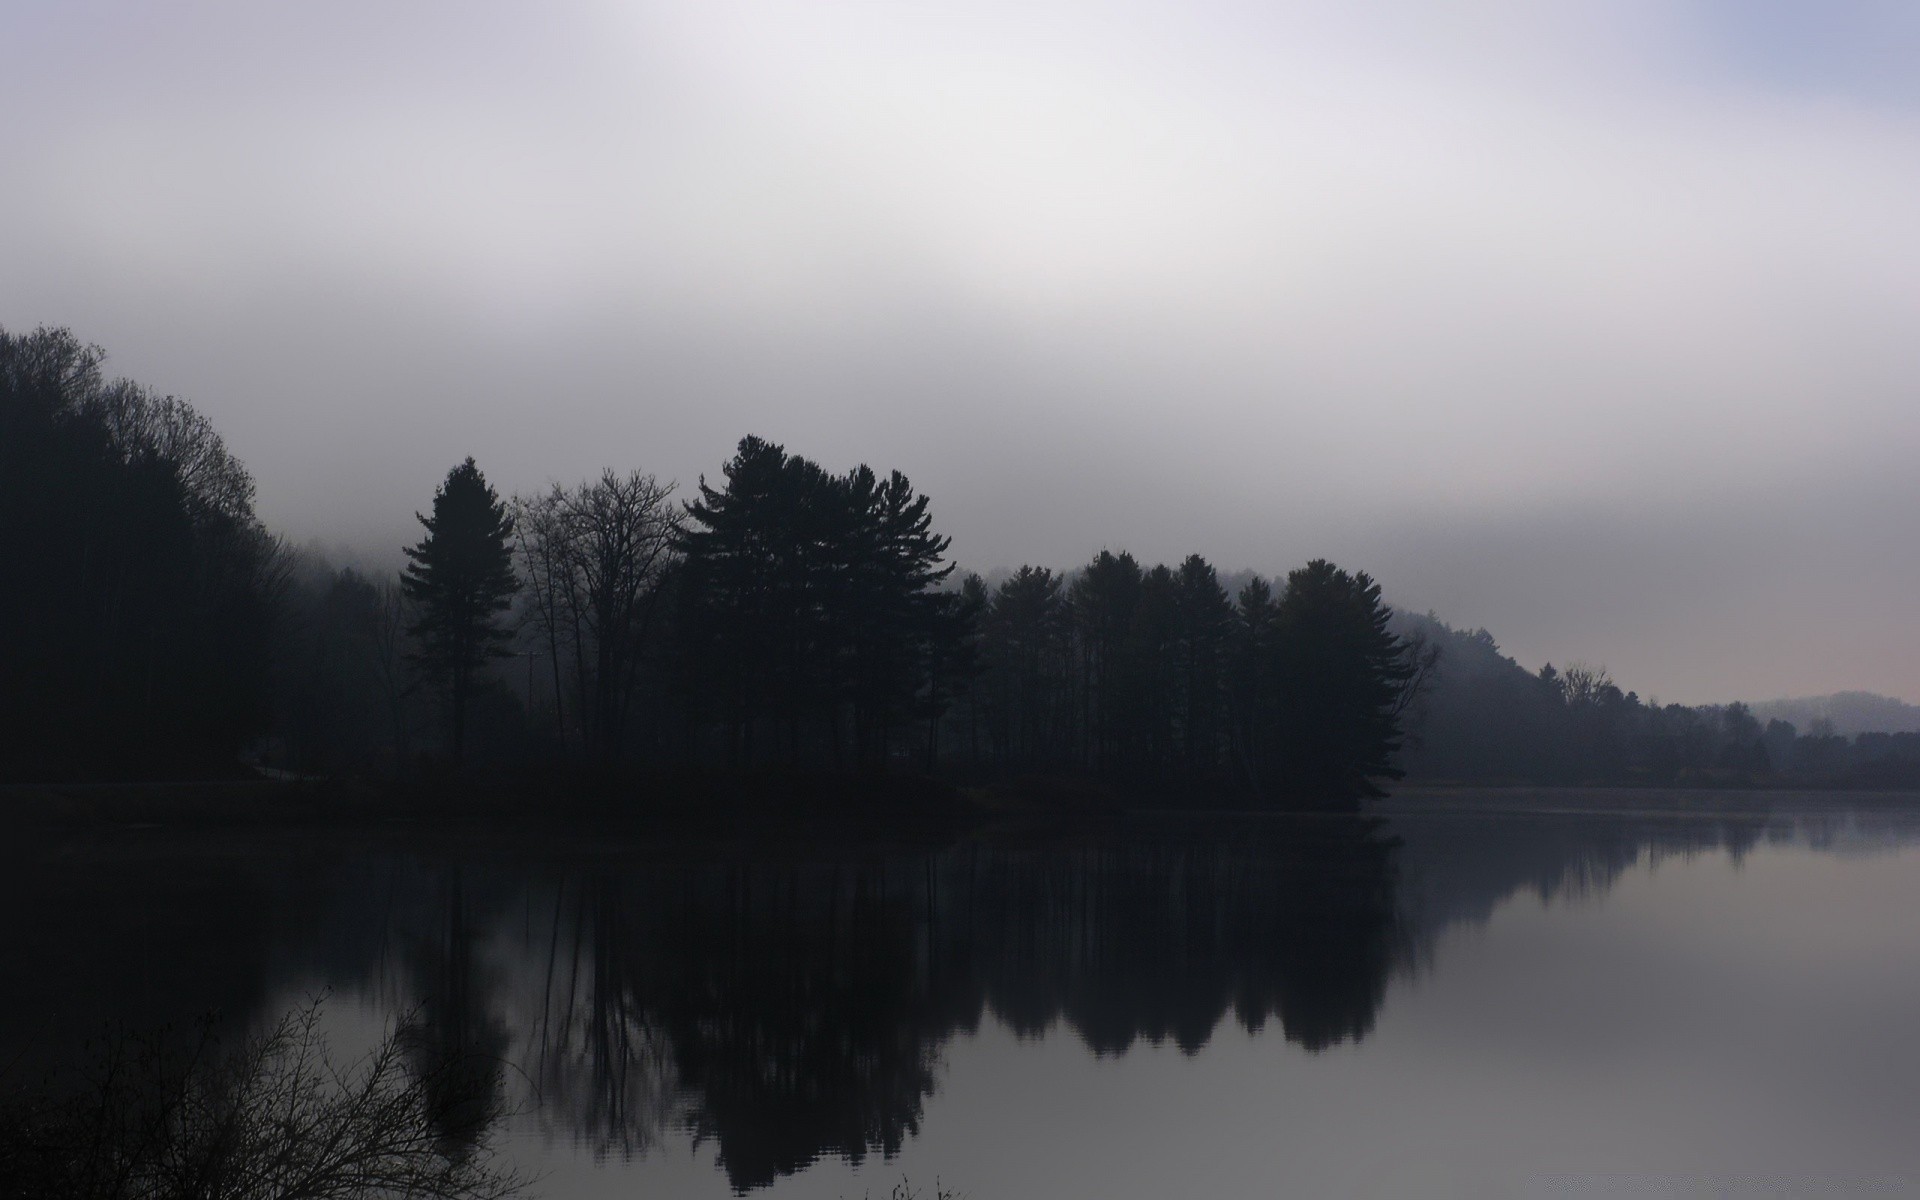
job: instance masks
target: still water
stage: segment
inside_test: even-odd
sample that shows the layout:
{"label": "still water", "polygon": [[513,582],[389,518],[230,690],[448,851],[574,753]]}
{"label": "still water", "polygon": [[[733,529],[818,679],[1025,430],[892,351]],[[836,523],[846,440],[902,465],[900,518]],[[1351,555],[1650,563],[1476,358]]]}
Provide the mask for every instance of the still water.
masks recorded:
{"label": "still water", "polygon": [[323,991],[336,1042],[370,1039],[405,1013],[451,1058],[490,1063],[515,1110],[491,1135],[549,1197],[881,1197],[904,1175],[982,1200],[1270,1195],[1914,1194],[1920,1191],[1920,811],[1916,798],[1596,792],[1410,794],[1377,806],[1371,819],[1140,817],[1089,831],[983,833],[936,846],[704,848],[664,845],[279,835],[207,839],[150,831],[16,844],[7,857],[0,953],[0,1061],[18,1072],[54,1065],[107,1022],[183,1023],[204,1012],[253,1027]]}

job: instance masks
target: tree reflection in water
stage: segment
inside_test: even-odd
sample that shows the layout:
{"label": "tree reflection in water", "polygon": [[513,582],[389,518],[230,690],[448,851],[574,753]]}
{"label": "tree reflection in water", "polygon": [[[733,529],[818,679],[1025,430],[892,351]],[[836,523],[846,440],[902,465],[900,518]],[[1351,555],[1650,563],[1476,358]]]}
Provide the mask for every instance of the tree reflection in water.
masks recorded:
{"label": "tree reflection in water", "polygon": [[[677,850],[640,844],[557,860],[513,851],[223,858],[183,871],[176,856],[105,849],[94,860],[23,857],[0,883],[18,909],[66,915],[0,931],[0,1016],[24,1036],[1,1048],[33,1077],[106,1018],[146,1026],[217,1008],[242,1030],[277,1016],[285,996],[321,983],[411,1018],[400,1043],[413,1072],[475,1097],[505,1092],[512,1106],[603,1157],[631,1157],[688,1133],[712,1147],[734,1187],[760,1187],[821,1157],[892,1154],[919,1130],[949,1040],[993,1022],[1024,1036],[1075,1036],[1097,1054],[1120,1054],[1142,1040],[1198,1053],[1227,1018],[1314,1051],[1370,1033],[1392,975],[1426,961],[1447,926],[1484,921],[1503,899],[1529,890],[1545,898],[1602,892],[1634,864],[1713,851],[1739,856],[1763,842],[1842,843],[1912,837],[1903,817],[1816,803],[1789,814],[1749,802],[1679,808],[1558,793],[1399,806],[1386,823],[1354,818],[1137,819],[1056,837],[980,837],[933,851],[847,847],[817,852],[736,849],[697,865]],[[433,1102],[444,1149],[474,1144],[497,1116],[488,1105],[467,1109]],[[182,914],[177,934],[149,914]]]}
{"label": "tree reflection in water", "polygon": [[918,1129],[944,1043],[989,1015],[1030,1036],[1064,1023],[1098,1053],[1120,1053],[1140,1038],[1197,1053],[1228,1011],[1251,1030],[1276,1020],[1287,1038],[1313,1050],[1369,1031],[1400,945],[1393,890],[1395,844],[1368,821],[1323,819],[1309,822],[1136,828],[1059,844],[969,845],[937,853],[830,862],[591,870],[561,878],[535,908],[545,914],[520,963],[541,976],[524,1054],[541,1110],[599,1153],[638,1154],[676,1126],[711,1144],[735,1188],[762,1186],[825,1155],[894,1154]]}
{"label": "tree reflection in water", "polygon": [[489,981],[476,960],[478,932],[463,887],[463,872],[457,867],[447,872],[440,927],[420,930],[410,940],[409,964],[416,1004],[396,1036],[415,1074],[430,1091],[442,1152],[456,1158],[480,1143],[498,1114],[496,1105],[510,1048],[509,1033],[489,1001]]}

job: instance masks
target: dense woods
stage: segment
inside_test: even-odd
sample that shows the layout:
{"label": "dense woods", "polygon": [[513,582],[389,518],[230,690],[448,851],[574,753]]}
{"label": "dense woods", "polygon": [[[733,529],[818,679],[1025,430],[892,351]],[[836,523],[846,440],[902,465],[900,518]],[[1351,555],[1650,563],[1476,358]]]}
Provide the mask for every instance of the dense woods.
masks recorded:
{"label": "dense woods", "polygon": [[253,516],[253,482],[207,421],[184,402],[101,374],[102,353],[61,330],[0,336],[0,492],[16,518],[0,526],[0,557],[12,570],[0,607],[12,636],[0,641],[0,775],[17,779],[202,777],[245,770],[386,778],[453,767],[622,780],[660,769],[930,772],[967,785],[1007,782],[1158,803],[1348,806],[1395,780],[1742,784],[1788,780],[1899,785],[1920,782],[1920,734],[1841,735],[1756,719],[1744,705],[1698,708],[1643,701],[1592,666],[1523,670],[1486,634],[1391,611],[1371,577],[1318,559],[1273,580],[1243,573],[1229,580],[1200,556],[1150,566],[1113,549],[1068,572],[1031,564],[989,579],[956,573],[929,501],[903,474],[859,466],[840,473],[754,436],[687,495],[637,469],[517,497],[498,496],[470,457],[441,480],[399,577],[379,579],[287,551]]}
{"label": "dense woods", "polygon": [[1802,728],[1782,719],[1761,720],[1747,704],[1692,706],[1662,703],[1618,686],[1604,668],[1579,663],[1528,671],[1502,653],[1488,630],[1456,630],[1431,616],[1402,616],[1396,623],[1403,634],[1424,639],[1436,652],[1441,665],[1410,718],[1415,734],[1402,761],[1412,777],[1430,781],[1719,785],[1784,783],[1908,788],[1920,785],[1920,732],[1862,732],[1850,737],[1837,733],[1830,721],[1815,719]]}
{"label": "dense woods", "polygon": [[272,702],[270,638],[285,579],[286,557],[253,514],[254,483],[205,419],[182,401],[101,374],[102,353],[61,330],[0,337],[0,555],[6,570],[0,609],[0,762],[16,777],[188,771],[231,760],[234,750],[267,730]]}

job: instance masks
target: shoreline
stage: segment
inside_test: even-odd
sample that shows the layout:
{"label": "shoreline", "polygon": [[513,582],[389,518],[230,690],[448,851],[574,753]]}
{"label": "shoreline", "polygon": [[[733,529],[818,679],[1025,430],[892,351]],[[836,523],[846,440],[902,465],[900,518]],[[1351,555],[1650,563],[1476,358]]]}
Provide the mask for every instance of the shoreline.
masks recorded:
{"label": "shoreline", "polygon": [[28,844],[62,836],[215,840],[226,834],[318,834],[410,842],[423,838],[488,843],[512,837],[548,844],[681,846],[690,851],[736,847],[933,846],[981,835],[1052,837],[1159,821],[1356,819],[1497,812],[1531,815],[1745,813],[1813,808],[1920,808],[1920,790],[1778,784],[1755,787],[1418,783],[1396,786],[1387,797],[1354,807],[1257,807],[1244,804],[1156,803],[1147,795],[1127,796],[1083,781],[1029,779],[970,789],[918,775],[758,772],[655,775],[590,786],[559,781],[443,779],[404,784],[255,780],[0,785],[0,827]]}

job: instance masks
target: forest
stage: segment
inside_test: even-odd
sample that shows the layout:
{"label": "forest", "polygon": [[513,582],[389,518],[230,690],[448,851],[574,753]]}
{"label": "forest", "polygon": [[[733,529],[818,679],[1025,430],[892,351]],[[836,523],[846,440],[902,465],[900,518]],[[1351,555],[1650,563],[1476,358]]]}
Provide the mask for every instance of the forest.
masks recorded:
{"label": "forest", "polygon": [[1788,782],[1920,784],[1920,734],[1841,735],[1756,719],[1745,706],[1657,706],[1584,664],[1529,672],[1502,654],[1491,635],[1392,610],[1369,575],[1316,559],[1279,578],[1223,574],[1199,556],[1151,566],[1112,549],[1071,571],[1028,564],[989,580],[956,571],[926,497],[899,471],[832,470],[752,435],[686,498],[639,469],[503,498],[471,458],[422,486],[421,534],[399,576],[381,579],[290,548],[255,516],[253,479],[191,404],[103,373],[104,353],[61,329],[0,335],[0,495],[15,516],[0,532],[13,585],[0,590],[0,679],[0,781],[119,780],[267,775],[392,780],[463,773],[619,781],[661,770],[884,773],[1168,805],[1352,807],[1395,781],[1746,785]]}

